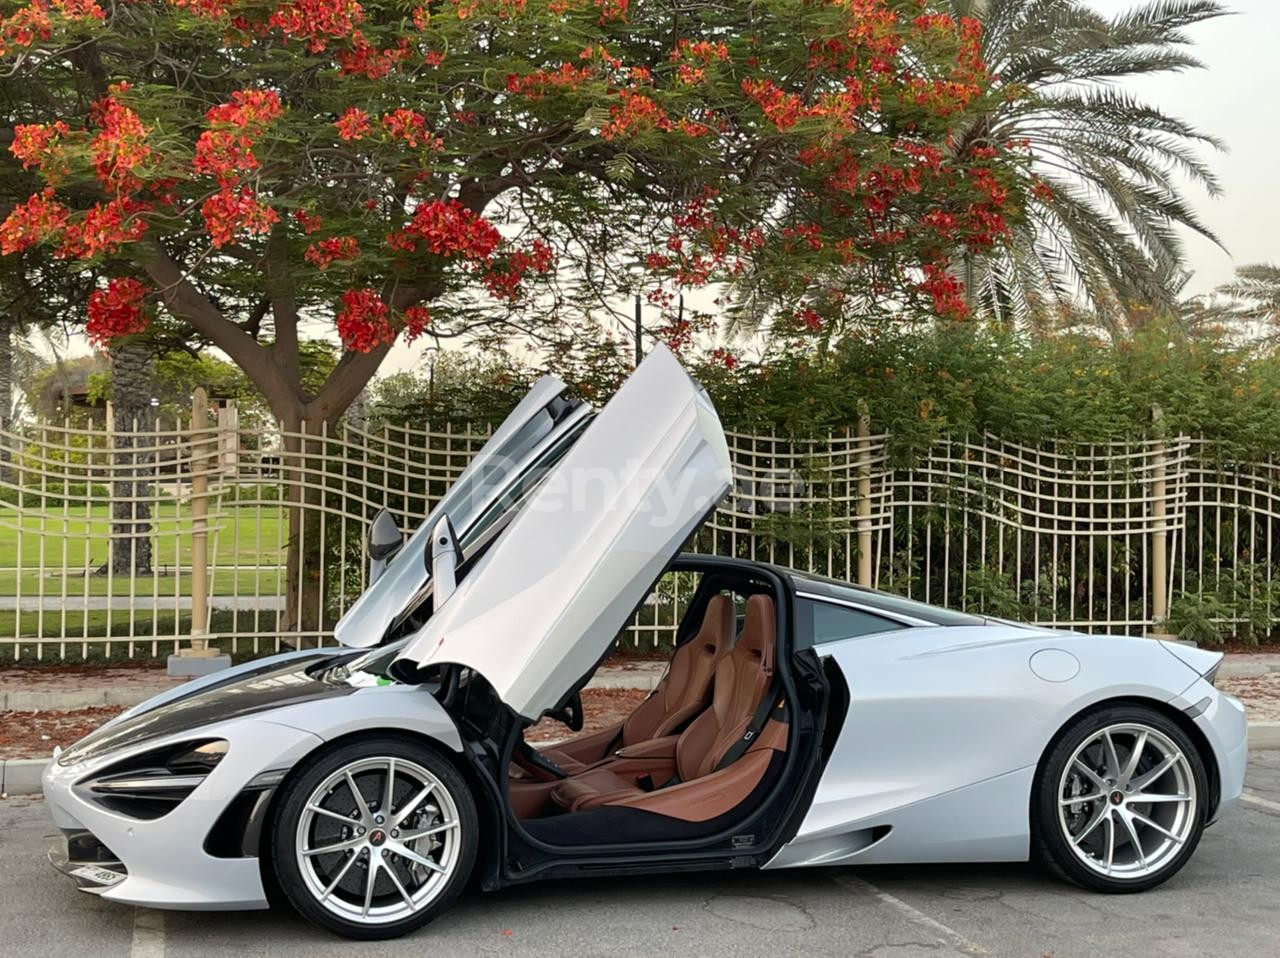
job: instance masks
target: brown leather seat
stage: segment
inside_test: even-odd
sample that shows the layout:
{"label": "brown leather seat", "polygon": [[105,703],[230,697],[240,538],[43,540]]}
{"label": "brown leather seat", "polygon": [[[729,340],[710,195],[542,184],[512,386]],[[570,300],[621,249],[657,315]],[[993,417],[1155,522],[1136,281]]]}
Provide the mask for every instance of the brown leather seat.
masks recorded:
{"label": "brown leather seat", "polygon": [[720,661],[716,669],[712,704],[673,742],[673,769],[680,783],[654,791],[641,788],[639,782],[646,776],[656,783],[654,752],[660,752],[658,741],[636,751],[651,753],[633,758],[627,755],[564,780],[551,791],[552,799],[565,810],[582,811],[606,805],[626,805],[700,822],[729,810],[749,793],[767,768],[772,751],[785,749],[786,726],[773,720],[742,757],[722,769],[718,768],[728,752],[743,738],[772,684],[776,636],[775,606],[771,598],[758,594],[747,601],[744,630],[734,649]]}
{"label": "brown leather seat", "polygon": [[699,631],[693,639],[683,644],[675,651],[666,673],[653,693],[636,708],[622,724],[545,749],[540,752],[567,772],[573,773],[599,761],[613,748],[622,748],[669,735],[679,730],[707,706],[717,666],[732,644],[735,619],[732,602],[727,596],[715,596],[710,600]]}

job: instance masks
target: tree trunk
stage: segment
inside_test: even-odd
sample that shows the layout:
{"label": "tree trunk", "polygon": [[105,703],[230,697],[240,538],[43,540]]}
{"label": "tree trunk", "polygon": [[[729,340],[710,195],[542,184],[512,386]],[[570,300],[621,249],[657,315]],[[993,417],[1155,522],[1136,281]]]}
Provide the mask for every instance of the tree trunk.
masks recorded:
{"label": "tree trunk", "polygon": [[[10,317],[0,315],[0,433],[6,433],[12,426],[13,392],[14,324]],[[7,438],[0,434],[0,483],[12,482],[10,463],[12,454]]]}
{"label": "tree trunk", "polygon": [[328,627],[324,614],[326,577],[324,567],[325,545],[321,537],[320,510],[322,506],[319,482],[322,478],[321,468],[315,457],[321,442],[323,423],[302,420],[301,412],[281,418],[283,462],[281,479],[285,486],[289,535],[287,543],[286,568],[286,605],[278,626],[280,633],[297,633],[293,643],[298,649],[318,646],[320,633]]}
{"label": "tree trunk", "polygon": [[124,576],[148,574],[152,571],[150,480],[155,460],[155,438],[141,434],[153,431],[155,423],[150,401],[154,375],[154,364],[151,350],[146,342],[130,339],[113,346],[110,352],[114,414],[113,454],[111,567],[114,574]]}

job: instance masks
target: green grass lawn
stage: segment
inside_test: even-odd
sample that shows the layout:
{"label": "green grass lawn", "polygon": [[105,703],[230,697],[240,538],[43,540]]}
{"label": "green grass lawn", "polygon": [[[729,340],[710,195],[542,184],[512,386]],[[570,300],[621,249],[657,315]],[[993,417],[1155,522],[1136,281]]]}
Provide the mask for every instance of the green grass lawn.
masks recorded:
{"label": "green grass lawn", "polygon": [[[105,574],[86,576],[78,569],[65,573],[59,566],[49,571],[42,577],[36,572],[25,572],[20,576],[12,569],[0,569],[0,597],[67,596],[69,603],[86,596],[135,596],[144,601],[153,595],[160,597],[191,596],[191,578],[187,571],[176,577],[157,568],[153,575],[140,577],[135,581],[122,577],[109,577]],[[253,569],[224,567],[211,570],[211,596],[277,595],[282,593],[284,578],[283,565]]]}
{"label": "green grass lawn", "polygon": [[[43,515],[23,514],[0,502],[0,570],[15,570],[38,570],[42,557],[45,572],[67,571],[77,573],[98,568],[107,562],[111,524],[110,511],[106,503],[50,510]],[[209,563],[224,566],[280,565],[284,562],[285,520],[282,508],[274,504],[261,506],[226,506],[209,516]],[[189,508],[163,503],[154,510],[152,538],[155,564],[162,569],[177,562],[188,565],[191,553],[191,520]]]}

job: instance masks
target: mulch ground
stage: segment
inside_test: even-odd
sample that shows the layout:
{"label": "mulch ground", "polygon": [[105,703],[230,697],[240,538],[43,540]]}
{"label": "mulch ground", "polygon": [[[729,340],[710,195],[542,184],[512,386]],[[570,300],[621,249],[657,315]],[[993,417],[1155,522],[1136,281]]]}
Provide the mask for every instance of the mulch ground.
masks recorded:
{"label": "mulch ground", "polygon": [[99,707],[77,710],[20,711],[0,712],[0,757],[8,759],[35,758],[49,757],[54,746],[68,746],[124,710],[120,707]]}
{"label": "mulch ground", "polygon": [[[123,707],[100,707],[76,710],[10,711],[0,712],[0,759],[47,758],[55,746],[67,747],[122,711]],[[589,689],[582,693],[585,717],[583,733],[598,731],[621,722],[649,693],[641,690]],[[566,738],[573,734],[562,724],[554,720],[544,720],[525,733],[528,741],[541,742]]]}
{"label": "mulch ground", "polygon": [[531,742],[546,742],[599,731],[617,724],[624,720],[650,693],[646,690],[632,689],[585,689],[582,693],[584,717],[584,726],[581,732],[572,732],[563,724],[553,719],[545,719],[525,731],[525,740]]}

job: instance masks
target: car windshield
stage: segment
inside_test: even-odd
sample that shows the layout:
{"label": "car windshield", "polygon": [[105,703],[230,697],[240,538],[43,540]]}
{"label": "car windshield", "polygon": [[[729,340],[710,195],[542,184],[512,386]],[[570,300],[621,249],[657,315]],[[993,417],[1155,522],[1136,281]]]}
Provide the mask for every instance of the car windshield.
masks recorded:
{"label": "car windshield", "polygon": [[[465,530],[473,536],[477,530],[473,527],[477,510],[486,505],[494,487],[503,484],[525,456],[551,432],[555,425],[555,417],[549,408],[541,410],[505,441],[500,444],[469,474],[463,476],[451,486],[415,535],[428,535],[436,517],[447,514],[456,529]],[[411,550],[402,548],[388,563],[388,570]]]}

